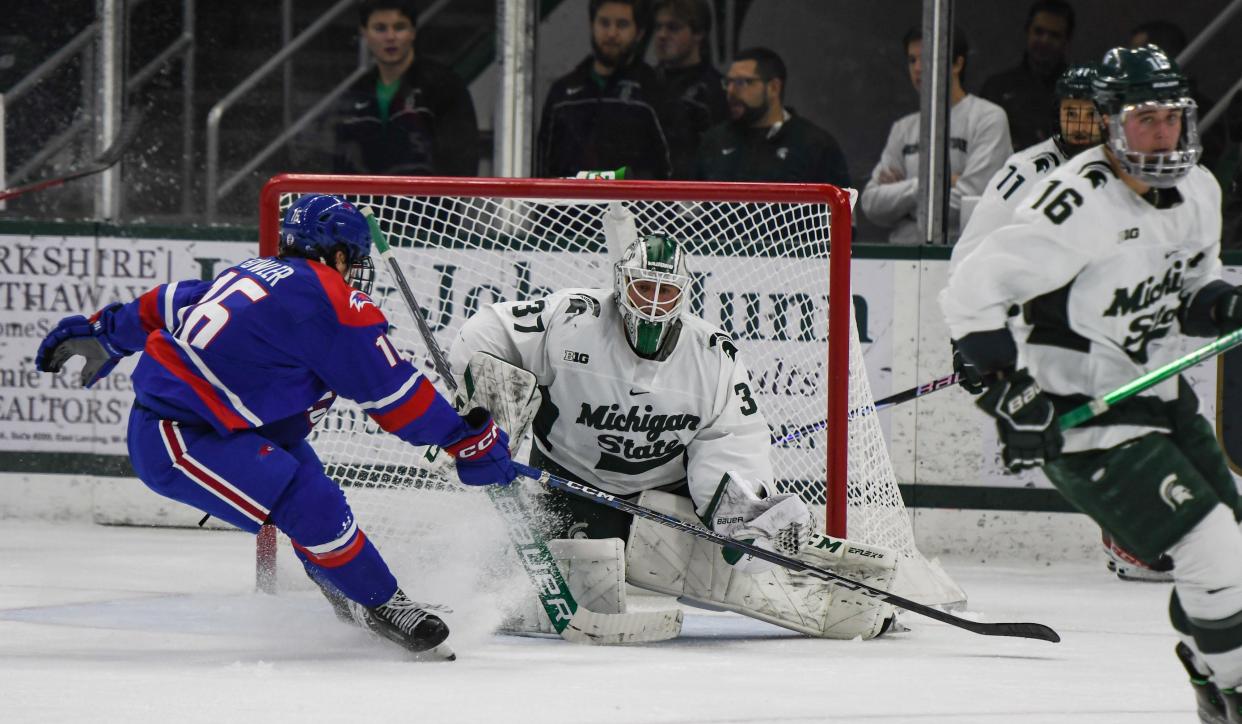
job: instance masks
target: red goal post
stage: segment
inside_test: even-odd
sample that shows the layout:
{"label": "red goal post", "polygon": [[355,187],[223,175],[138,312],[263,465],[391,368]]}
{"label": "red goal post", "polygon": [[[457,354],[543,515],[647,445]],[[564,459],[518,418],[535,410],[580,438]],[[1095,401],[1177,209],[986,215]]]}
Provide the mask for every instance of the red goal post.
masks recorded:
{"label": "red goal post", "polygon": [[336,193],[374,208],[374,197],[407,197],[486,198],[524,200],[581,200],[585,202],[645,202],[726,205],[809,205],[826,207],[831,250],[828,260],[828,273],[823,282],[828,291],[825,416],[829,423],[824,442],[825,523],[828,534],[845,537],[847,529],[847,411],[849,407],[851,317],[850,274],[851,213],[849,192],[827,184],[736,183],[545,179],[355,176],[339,175],[281,174],[270,179],[261,192],[259,207],[259,239],[261,255],[276,254],[281,214],[291,197],[307,193]]}

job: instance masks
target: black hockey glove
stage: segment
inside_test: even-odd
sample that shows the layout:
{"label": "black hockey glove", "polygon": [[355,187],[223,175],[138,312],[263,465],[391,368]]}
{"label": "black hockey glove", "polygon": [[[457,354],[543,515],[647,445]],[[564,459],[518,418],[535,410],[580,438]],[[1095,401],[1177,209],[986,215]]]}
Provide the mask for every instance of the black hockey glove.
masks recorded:
{"label": "black hockey glove", "polygon": [[1063,444],[1063,438],[1052,403],[1025,369],[1021,369],[991,384],[976,403],[979,408],[995,418],[1002,447],[1003,462],[1008,469],[1014,472],[1043,465],[1059,457]]}
{"label": "black hockey glove", "polygon": [[952,360],[953,372],[959,376],[959,384],[972,395],[980,395],[986,387],[986,381],[975,365],[965,359],[960,350],[956,340],[951,340]]}
{"label": "black hockey glove", "polygon": [[1227,334],[1242,327],[1242,288],[1235,287],[1217,297],[1214,304],[1212,316],[1220,334]]}

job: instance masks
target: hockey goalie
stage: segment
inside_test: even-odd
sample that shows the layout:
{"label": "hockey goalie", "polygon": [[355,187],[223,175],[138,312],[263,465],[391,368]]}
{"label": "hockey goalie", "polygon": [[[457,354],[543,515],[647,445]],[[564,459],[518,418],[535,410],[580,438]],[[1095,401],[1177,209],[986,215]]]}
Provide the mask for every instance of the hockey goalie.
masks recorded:
{"label": "hockey goalie", "polygon": [[[751,389],[748,372],[730,336],[685,311],[691,280],[682,243],[666,234],[639,236],[632,230],[618,246],[612,289],[563,289],[543,299],[486,305],[464,324],[450,351],[451,363],[473,405],[486,405],[517,442],[528,429],[532,435],[531,465],[687,521],[698,521],[720,534],[802,559],[887,591],[896,572],[897,555],[888,549],[821,536],[801,498],[774,493],[769,455],[770,430]],[[540,525],[576,599],[600,613],[625,613],[625,582],[706,608],[732,611],[816,637],[845,639],[877,637],[891,626],[893,611],[887,604],[642,519],[555,491],[540,491]],[[533,598],[511,627],[519,632],[551,632],[550,624]]]}

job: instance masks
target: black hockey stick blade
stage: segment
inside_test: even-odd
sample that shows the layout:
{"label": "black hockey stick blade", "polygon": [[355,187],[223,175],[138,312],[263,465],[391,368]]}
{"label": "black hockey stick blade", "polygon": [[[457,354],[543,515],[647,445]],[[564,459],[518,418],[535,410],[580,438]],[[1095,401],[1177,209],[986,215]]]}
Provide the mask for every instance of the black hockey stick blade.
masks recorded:
{"label": "black hockey stick blade", "polygon": [[143,122],[144,112],[136,107],[128,114],[115,138],[107,148],[87,165],[71,171],[67,174],[0,191],[0,201],[5,201],[25,194],[59,186],[70,181],[103,172],[117,163],[134,139]]}
{"label": "black hockey stick blade", "polygon": [[565,479],[515,461],[514,466],[521,475],[537,480],[548,487],[676,529],[723,547],[733,548],[793,571],[805,573],[829,581],[854,592],[971,632],[983,635],[1036,639],[1055,643],[1060,641],[1059,633],[1047,626],[1037,623],[992,623],[972,621],[873,587],[812,564],[727,537],[703,527],[685,522],[673,517],[614,496],[598,489]]}

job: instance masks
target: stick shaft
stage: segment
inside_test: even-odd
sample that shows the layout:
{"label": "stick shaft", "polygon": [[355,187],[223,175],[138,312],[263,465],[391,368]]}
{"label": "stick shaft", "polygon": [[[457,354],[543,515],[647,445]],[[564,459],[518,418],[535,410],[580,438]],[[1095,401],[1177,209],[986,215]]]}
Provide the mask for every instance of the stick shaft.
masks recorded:
{"label": "stick shaft", "polygon": [[134,138],[142,122],[143,112],[135,109],[127,119],[110,146],[102,153],[88,164],[59,177],[46,179],[7,189],[0,190],[0,201],[4,201],[30,193],[59,186],[74,180],[102,172],[114,165],[121,159],[125,151]]}
{"label": "stick shaft", "polygon": [[[847,419],[851,420],[864,414],[875,412],[906,402],[929,393],[954,386],[961,381],[961,375],[957,372],[938,378],[894,394],[877,401],[874,404],[857,408],[848,412]],[[827,427],[827,420],[822,420],[799,428],[782,438],[772,440],[772,444],[785,444]]]}
{"label": "stick shaft", "polygon": [[1242,328],[1221,337],[1114,390],[1079,406],[1065,413],[1058,418],[1058,423],[1062,431],[1074,427],[1105,413],[1113,405],[1148,389],[1196,365],[1220,355],[1242,343]]}
{"label": "stick shaft", "polygon": [[[523,567],[535,588],[541,603],[557,633],[564,635],[579,607],[560,571],[542,536],[529,525],[527,514],[515,488],[511,485],[505,488],[489,485],[486,492],[504,521],[512,543]],[[444,384],[453,392],[457,392],[457,384],[440,347],[422,313],[422,309],[412,291],[405,276],[376,219],[369,208],[363,208],[362,212],[367,219],[372,239],[394,278],[410,313],[416,322],[421,337]]]}

